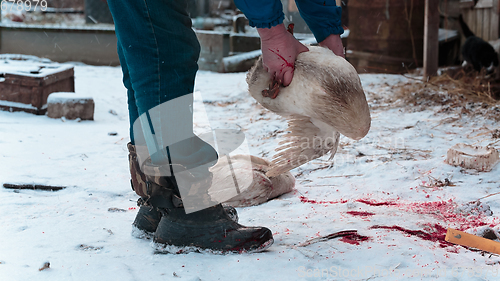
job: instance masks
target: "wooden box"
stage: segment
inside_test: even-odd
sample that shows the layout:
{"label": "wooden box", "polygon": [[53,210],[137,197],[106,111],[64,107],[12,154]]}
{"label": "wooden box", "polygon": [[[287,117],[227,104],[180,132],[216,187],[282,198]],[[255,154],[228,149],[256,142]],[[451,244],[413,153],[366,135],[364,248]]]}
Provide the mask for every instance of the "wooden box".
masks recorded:
{"label": "wooden box", "polygon": [[10,111],[23,111],[40,115],[46,114],[47,106],[47,99],[49,95],[54,92],[74,92],[74,71],[72,66],[49,63],[19,61],[13,60],[0,60],[0,109]]}

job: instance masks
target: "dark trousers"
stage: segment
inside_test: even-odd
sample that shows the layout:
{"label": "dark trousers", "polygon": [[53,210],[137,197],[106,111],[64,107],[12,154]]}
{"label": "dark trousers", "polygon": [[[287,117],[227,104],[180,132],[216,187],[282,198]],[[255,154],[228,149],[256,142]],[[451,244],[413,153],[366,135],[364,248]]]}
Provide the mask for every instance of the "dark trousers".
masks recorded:
{"label": "dark trousers", "polygon": [[[133,124],[140,115],[157,106],[173,99],[193,93],[195,76],[198,69],[197,61],[199,57],[200,46],[195,34],[191,27],[191,20],[186,11],[187,1],[177,0],[108,0],[108,4],[115,23],[115,30],[118,41],[118,52],[123,72],[123,82],[128,91],[128,100],[131,142],[134,144]],[[171,116],[169,122],[176,122],[175,116]],[[190,124],[185,120],[181,120],[185,124]]]}

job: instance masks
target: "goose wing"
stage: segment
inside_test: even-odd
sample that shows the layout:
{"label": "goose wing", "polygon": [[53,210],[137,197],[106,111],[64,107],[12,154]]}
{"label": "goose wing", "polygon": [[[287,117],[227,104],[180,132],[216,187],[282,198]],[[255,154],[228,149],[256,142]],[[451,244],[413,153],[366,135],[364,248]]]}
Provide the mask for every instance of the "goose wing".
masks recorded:
{"label": "goose wing", "polygon": [[293,115],[288,120],[288,130],[290,131],[279,144],[280,146],[276,149],[277,153],[273,157],[270,169],[266,174],[269,177],[273,177],[289,171],[306,163],[322,156],[331,151],[331,159],[335,154],[338,147],[340,134],[330,126],[317,120],[313,120],[307,116]]}

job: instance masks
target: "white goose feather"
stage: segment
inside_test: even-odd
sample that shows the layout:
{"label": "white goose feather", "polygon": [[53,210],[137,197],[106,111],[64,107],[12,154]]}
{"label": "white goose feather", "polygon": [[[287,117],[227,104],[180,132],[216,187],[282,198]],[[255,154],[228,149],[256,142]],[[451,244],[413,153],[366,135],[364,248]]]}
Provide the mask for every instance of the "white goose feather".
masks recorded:
{"label": "white goose feather", "polygon": [[359,140],[367,134],[370,128],[371,121],[368,104],[358,75],[354,67],[343,58],[336,55],[328,49],[316,46],[308,46],[309,51],[299,54],[295,63],[294,78],[289,86],[280,88],[279,95],[274,99],[262,96],[263,91],[269,88],[272,83],[272,79],[262,64],[261,57],[249,72],[246,79],[249,87],[249,92],[261,105],[277,114],[287,118],[289,132],[279,144],[271,164],[271,169],[265,174],[270,177],[279,175],[330,152],[332,159],[338,148],[340,133],[352,139]]}

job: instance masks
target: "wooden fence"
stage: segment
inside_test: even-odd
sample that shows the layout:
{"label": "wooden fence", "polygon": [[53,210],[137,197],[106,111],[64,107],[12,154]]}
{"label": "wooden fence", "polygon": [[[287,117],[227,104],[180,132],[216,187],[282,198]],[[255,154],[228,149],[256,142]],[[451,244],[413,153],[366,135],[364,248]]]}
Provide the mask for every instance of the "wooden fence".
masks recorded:
{"label": "wooden fence", "polygon": [[475,35],[487,41],[495,40],[499,38],[499,15],[500,13],[499,0],[479,0],[474,7],[474,0],[461,0],[460,5],[464,19],[471,30]]}

